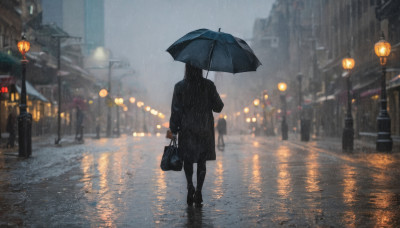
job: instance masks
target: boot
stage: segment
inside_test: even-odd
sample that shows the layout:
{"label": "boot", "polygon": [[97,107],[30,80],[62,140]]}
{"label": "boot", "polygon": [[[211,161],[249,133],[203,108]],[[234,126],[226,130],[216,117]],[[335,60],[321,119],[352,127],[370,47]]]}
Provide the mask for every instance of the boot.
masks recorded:
{"label": "boot", "polygon": [[202,206],[202,202],[203,202],[201,190],[196,190],[196,192],[194,194],[194,202],[196,205],[196,207],[200,207]]}
{"label": "boot", "polygon": [[195,189],[193,185],[189,186],[188,187],[187,202],[188,206],[192,206],[194,201],[194,197]]}

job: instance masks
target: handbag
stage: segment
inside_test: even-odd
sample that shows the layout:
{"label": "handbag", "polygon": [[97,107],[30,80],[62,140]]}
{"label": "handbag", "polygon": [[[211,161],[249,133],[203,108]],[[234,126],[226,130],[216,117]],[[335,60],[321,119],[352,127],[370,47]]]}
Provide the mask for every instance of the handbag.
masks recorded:
{"label": "handbag", "polygon": [[169,145],[164,147],[164,152],[162,157],[160,166],[163,171],[170,171],[168,170],[176,171],[180,171],[182,170],[183,162],[181,156],[180,156],[178,147],[176,141],[176,139],[172,139]]}

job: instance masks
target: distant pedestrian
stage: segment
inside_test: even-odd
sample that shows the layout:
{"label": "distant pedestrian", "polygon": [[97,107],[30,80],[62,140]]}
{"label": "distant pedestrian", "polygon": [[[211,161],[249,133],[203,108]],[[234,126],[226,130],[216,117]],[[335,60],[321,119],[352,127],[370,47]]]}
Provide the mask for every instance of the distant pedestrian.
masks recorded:
{"label": "distant pedestrian", "polygon": [[76,132],[75,139],[78,141],[82,141],[83,139],[83,126],[84,114],[80,107],[77,107],[76,118]]}
{"label": "distant pedestrian", "polygon": [[9,134],[8,142],[7,143],[6,148],[11,147],[9,148],[13,148],[15,143],[16,136],[17,120],[16,112],[15,108],[12,108],[7,120],[6,130]]}
{"label": "distant pedestrian", "polygon": [[217,146],[220,147],[224,147],[225,145],[223,137],[227,132],[227,123],[223,115],[221,113],[220,115],[217,124],[216,129],[217,127],[218,135],[218,141]]}
{"label": "distant pedestrian", "polygon": [[[171,108],[170,129],[167,133],[167,138],[174,138],[178,133],[178,143],[179,149],[182,154],[184,162],[184,169],[187,182],[187,187],[188,191],[187,198],[187,204],[191,206],[194,202],[199,207],[203,201],[201,192],[206,173],[206,160],[216,160],[215,146],[214,123],[214,118],[212,112],[221,112],[224,105],[219,95],[213,82],[207,79],[203,78],[203,74],[202,70],[186,63],[184,79],[175,84]],[[197,185],[195,190],[192,180],[193,170],[193,163],[197,163]]]}

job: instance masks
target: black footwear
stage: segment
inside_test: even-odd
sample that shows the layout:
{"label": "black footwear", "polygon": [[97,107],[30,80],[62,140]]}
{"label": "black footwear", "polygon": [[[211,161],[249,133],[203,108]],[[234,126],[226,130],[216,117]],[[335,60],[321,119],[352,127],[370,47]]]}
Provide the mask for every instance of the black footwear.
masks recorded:
{"label": "black footwear", "polygon": [[194,200],[194,196],[195,190],[194,186],[189,186],[188,189],[187,199],[187,203],[189,206],[193,205]]}
{"label": "black footwear", "polygon": [[201,206],[203,201],[202,196],[202,195],[201,191],[199,191],[197,190],[194,194],[194,203],[195,203],[197,207]]}

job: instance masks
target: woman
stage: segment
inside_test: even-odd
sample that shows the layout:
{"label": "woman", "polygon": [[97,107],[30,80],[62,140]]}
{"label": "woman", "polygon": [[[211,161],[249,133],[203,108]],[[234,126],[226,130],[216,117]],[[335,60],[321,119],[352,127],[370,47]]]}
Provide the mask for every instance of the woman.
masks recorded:
{"label": "woman", "polygon": [[[194,204],[200,206],[203,200],[201,192],[206,173],[206,160],[216,160],[215,148],[214,121],[212,111],[221,112],[224,105],[219,95],[213,82],[207,79],[203,78],[202,70],[186,63],[184,79],[179,82],[175,85],[174,90],[171,108],[170,129],[167,134],[167,138],[175,138],[177,133],[179,137],[178,145],[184,160],[184,169],[187,181],[187,188],[188,190],[187,201],[188,206]],[[197,163],[197,185],[195,190],[192,180],[193,170],[193,163]]]}

